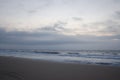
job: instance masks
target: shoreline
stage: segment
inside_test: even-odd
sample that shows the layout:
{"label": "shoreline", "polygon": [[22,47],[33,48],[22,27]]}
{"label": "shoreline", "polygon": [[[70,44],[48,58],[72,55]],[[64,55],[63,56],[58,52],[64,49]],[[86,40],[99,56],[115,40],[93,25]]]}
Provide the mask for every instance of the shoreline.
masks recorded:
{"label": "shoreline", "polygon": [[[43,60],[33,59],[24,58],[12,57],[4,56],[0,56],[0,80],[120,80],[120,67],[108,66],[97,65],[85,64],[67,63],[55,62]],[[7,79],[8,78],[10,79]]]}

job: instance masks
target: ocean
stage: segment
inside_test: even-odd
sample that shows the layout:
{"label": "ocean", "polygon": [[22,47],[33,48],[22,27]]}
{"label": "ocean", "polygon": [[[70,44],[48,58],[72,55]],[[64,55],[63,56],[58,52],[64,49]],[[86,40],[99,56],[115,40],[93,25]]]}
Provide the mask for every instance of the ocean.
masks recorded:
{"label": "ocean", "polygon": [[119,66],[120,68],[120,50],[46,50],[30,49],[0,49],[0,56],[9,56],[16,57],[27,58],[36,59],[45,60],[59,62],[70,63],[85,64],[103,65],[110,66]]}

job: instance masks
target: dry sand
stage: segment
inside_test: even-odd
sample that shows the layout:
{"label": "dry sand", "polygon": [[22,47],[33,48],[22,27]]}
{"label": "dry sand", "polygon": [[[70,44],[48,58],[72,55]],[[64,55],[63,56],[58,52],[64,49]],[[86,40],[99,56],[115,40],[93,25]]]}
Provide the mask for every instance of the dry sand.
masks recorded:
{"label": "dry sand", "polygon": [[97,65],[86,65],[80,64],[64,63],[54,62],[46,61],[31,59],[18,58],[10,57],[0,57],[0,80],[120,80],[120,67],[103,66]]}

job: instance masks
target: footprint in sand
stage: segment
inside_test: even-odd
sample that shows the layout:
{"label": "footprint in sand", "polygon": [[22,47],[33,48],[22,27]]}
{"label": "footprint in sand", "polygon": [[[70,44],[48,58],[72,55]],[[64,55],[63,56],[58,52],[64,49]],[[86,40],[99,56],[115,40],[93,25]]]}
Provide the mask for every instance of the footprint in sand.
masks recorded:
{"label": "footprint in sand", "polygon": [[17,73],[13,72],[5,72],[1,71],[3,72],[0,71],[0,80],[25,80],[24,77]]}

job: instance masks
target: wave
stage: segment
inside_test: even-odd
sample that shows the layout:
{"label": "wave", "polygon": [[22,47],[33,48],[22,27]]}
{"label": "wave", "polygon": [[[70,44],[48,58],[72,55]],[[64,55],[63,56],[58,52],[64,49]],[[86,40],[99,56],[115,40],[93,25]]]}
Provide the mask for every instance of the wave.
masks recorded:
{"label": "wave", "polygon": [[72,51],[65,51],[49,50],[38,50],[30,49],[32,50],[24,49],[0,49],[0,55],[5,56],[11,56],[18,57],[31,58],[40,59],[49,60],[58,61],[67,62],[80,63],[93,64],[108,65],[116,65],[114,66],[118,65],[117,66],[119,65],[120,67],[120,51],[118,50],[105,50],[107,51],[103,50],[104,51],[100,50],[84,50],[74,51],[76,50]]}

